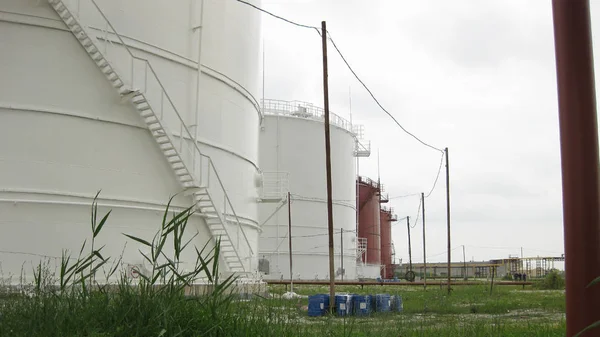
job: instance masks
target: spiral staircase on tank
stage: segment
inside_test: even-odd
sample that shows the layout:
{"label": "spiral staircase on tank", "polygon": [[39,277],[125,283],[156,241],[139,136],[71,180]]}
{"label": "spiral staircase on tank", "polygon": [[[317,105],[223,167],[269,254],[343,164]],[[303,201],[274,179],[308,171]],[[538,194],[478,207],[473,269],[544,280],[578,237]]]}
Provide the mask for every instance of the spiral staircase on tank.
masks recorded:
{"label": "spiral staircase on tank", "polygon": [[252,273],[252,260],[255,254],[224,187],[211,158],[201,153],[195,140],[149,61],[134,55],[94,0],[48,0],[51,6],[73,34],[99,69],[118,92],[124,102],[129,101],[137,110],[180,183],[183,187],[186,195],[192,195],[198,210],[204,216],[213,239],[221,238],[221,256],[229,272],[240,274]]}

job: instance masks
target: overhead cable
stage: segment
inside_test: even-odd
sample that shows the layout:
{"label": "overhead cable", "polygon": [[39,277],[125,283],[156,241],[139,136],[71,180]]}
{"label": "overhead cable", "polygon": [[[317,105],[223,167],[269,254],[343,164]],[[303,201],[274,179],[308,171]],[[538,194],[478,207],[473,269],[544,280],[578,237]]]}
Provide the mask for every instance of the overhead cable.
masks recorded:
{"label": "overhead cable", "polygon": [[[443,153],[444,151],[427,143],[409,131],[403,126],[399,123],[397,119],[386,109],[382,105],[377,99],[372,92],[356,73],[351,66],[334,41],[329,31],[327,31],[328,38],[339,55],[347,67],[353,75],[359,82],[363,87],[369,94],[378,106],[399,126],[404,132],[412,137],[423,145],[430,148]],[[242,0],[235,0],[252,7],[262,12],[278,19],[302,28],[315,29],[320,35],[320,31],[318,27],[307,25],[301,24],[290,20],[272,13],[261,8],[246,1]]]}

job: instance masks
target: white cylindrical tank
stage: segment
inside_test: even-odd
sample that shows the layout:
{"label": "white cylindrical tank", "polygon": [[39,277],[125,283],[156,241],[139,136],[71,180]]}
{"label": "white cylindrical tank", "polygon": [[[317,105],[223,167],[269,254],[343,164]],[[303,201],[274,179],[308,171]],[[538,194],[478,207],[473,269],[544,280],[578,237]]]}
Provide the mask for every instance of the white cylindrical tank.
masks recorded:
{"label": "white cylindrical tank", "polygon": [[[0,258],[3,276],[16,275],[41,259],[60,257],[62,248],[78,252],[84,239],[89,237],[90,209],[93,197],[100,188],[100,212],[114,210],[98,240],[106,246],[103,254],[117,258],[123,253],[123,261],[132,265],[141,261],[137,245],[130,240],[125,248],[124,233],[151,239],[160,224],[164,208],[170,196],[178,194],[172,204],[177,208],[189,207],[194,201],[190,195],[184,195],[182,185],[134,105],[121,96],[50,4],[45,1],[4,0],[0,4],[0,59],[0,220]],[[236,1],[208,0],[169,2],[154,0],[65,0],[64,3],[86,28],[117,73],[132,90],[149,90],[160,82],[203,154],[209,156],[247,236],[254,254],[241,256],[247,268],[256,268],[258,236],[257,189],[255,178],[258,172],[258,134],[261,115],[257,100],[260,66],[260,12]],[[202,215],[196,213],[188,227],[191,235],[198,233],[193,243],[200,247],[213,238]],[[165,121],[175,138],[187,137],[180,124]],[[167,106],[165,95],[155,95],[155,102]],[[211,172],[211,186],[217,182],[215,174]],[[214,192],[222,205],[223,193]],[[234,212],[228,208],[223,211],[230,216]],[[232,235],[240,235],[235,228]]]}
{"label": "white cylindrical tank", "polygon": [[[327,279],[329,274],[326,174],[324,139],[323,110],[306,103],[264,100],[265,115],[260,134],[260,166],[263,171],[289,172],[289,190],[291,195],[293,275],[295,279]],[[332,187],[335,255],[334,262],[337,280],[341,278],[340,271],[343,256],[344,279],[355,279],[356,264],[356,217],[355,162],[354,158],[355,140],[351,123],[331,113],[331,145]],[[264,261],[268,261],[268,272],[262,276],[268,279],[289,278],[288,217],[287,205],[278,209],[280,205],[264,203],[259,206],[259,213],[262,225],[259,258]],[[343,239],[343,254],[340,254]]]}

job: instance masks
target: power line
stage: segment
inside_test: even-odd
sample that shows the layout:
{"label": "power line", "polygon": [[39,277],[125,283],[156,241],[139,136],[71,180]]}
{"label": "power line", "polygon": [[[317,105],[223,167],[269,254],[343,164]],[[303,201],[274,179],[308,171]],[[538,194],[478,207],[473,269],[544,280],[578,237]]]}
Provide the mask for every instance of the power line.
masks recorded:
{"label": "power line", "polygon": [[255,9],[260,11],[271,16],[286,22],[303,28],[314,29],[318,32],[320,37],[320,31],[318,27],[307,25],[301,24],[290,20],[280,16],[274,14],[261,8],[246,1],[242,0],[235,0],[237,1],[244,4],[254,8]]}
{"label": "power line", "polygon": [[[443,153],[443,150],[435,147],[425,142],[402,126],[394,116],[386,109],[382,105],[377,99],[367,85],[363,82],[350,65],[334,41],[329,31],[327,31],[329,41],[330,41],[337,52],[347,67],[353,75],[359,82],[363,87],[369,94],[378,106],[399,126],[404,132],[412,137],[423,145],[430,148]],[[302,28],[315,29],[319,34],[321,34],[318,27],[297,23],[283,17],[274,14],[248,2],[243,0],[236,0],[239,2],[245,4],[273,17],[286,22]]]}
{"label": "power line", "polygon": [[416,196],[420,196],[420,193],[411,193],[413,194],[399,195],[401,196],[388,197],[388,200],[390,200],[402,198]]}
{"label": "power line", "polygon": [[376,98],[369,88],[366,85],[359,77],[350,65],[335,43],[328,30],[327,33],[329,35],[329,39],[339,55],[350,71],[354,76],[361,84],[380,108],[401,128],[404,132],[411,136],[423,145],[443,153],[443,150],[435,147],[425,142],[410,132],[400,124],[392,114],[387,111]]}
{"label": "power line", "polygon": [[433,185],[431,189],[427,195],[426,194],[425,198],[428,198],[432,193],[435,188],[438,181],[443,164],[444,154],[444,152],[442,152],[440,160],[440,162],[437,174]]}
{"label": "power line", "polygon": [[418,222],[419,216],[420,216],[420,212],[422,204],[422,202],[420,198],[419,200],[419,205],[418,207],[416,219],[415,218],[414,225],[410,227],[413,228],[415,228]]}
{"label": "power line", "polygon": [[[326,31],[329,40],[349,70],[356,79],[363,87],[367,91],[371,97],[380,108],[383,111],[406,133],[425,146],[440,152],[442,153],[440,164],[434,183],[426,198],[430,196],[435,188],[441,171],[443,161],[444,151],[441,149],[431,145],[422,140],[402,126],[394,116],[386,109],[382,105],[368,87],[361,79],[350,65],[346,58],[342,53],[333,39],[331,34],[328,30]],[[278,19],[299,27],[310,29],[314,29],[321,36],[320,31],[318,27],[302,24],[295,22],[270,12],[248,2],[243,0],[235,0],[257,10]]]}

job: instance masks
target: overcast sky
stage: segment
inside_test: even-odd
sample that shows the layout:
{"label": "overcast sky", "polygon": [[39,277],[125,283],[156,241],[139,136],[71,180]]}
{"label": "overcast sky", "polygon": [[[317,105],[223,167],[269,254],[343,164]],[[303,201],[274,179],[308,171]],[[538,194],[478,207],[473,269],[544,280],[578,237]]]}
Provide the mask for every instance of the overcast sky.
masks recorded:
{"label": "overcast sky", "polygon": [[[559,255],[564,252],[563,243],[559,141],[554,47],[551,5],[549,1],[499,0],[494,1],[456,0],[399,1],[383,0],[263,0],[262,8],[297,22],[318,27],[324,19],[334,40],[354,69],[384,106],[403,126],[426,142],[438,148],[450,147],[450,159],[453,260],[462,260],[461,246],[465,244],[467,260],[498,258],[519,254],[522,246],[525,256]],[[430,191],[437,172],[441,154],[422,145],[401,131],[378,107],[347,69],[329,45],[330,102],[332,111],[348,119],[350,113],[349,94],[350,89],[352,119],[365,125],[367,138],[372,140],[372,157],[360,160],[360,174],[377,178],[377,148],[380,152],[381,179],[391,197]],[[296,27],[268,16],[263,15],[263,34],[266,53],[265,94],[267,98],[308,101],[322,106],[321,40],[315,31]],[[435,190],[426,201],[427,251],[428,261],[446,260],[445,179],[443,171]],[[399,216],[416,218],[419,197],[393,199],[390,204]],[[408,262],[406,226],[404,221],[393,226],[393,237],[398,257]],[[422,261],[422,226],[420,220],[412,231],[413,261]],[[592,19],[600,16],[600,6],[592,6]]]}

